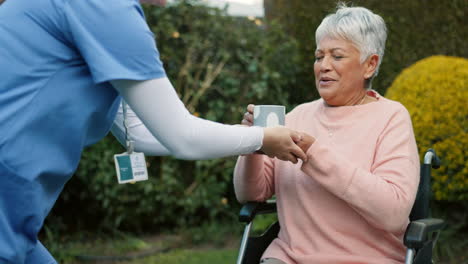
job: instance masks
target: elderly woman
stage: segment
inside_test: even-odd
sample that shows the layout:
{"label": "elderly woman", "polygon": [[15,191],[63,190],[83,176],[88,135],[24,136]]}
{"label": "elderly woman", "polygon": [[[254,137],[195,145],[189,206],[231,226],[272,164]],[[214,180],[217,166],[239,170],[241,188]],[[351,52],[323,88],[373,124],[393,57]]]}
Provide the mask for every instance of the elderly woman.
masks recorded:
{"label": "elderly woman", "polygon": [[[306,161],[295,164],[254,154],[239,157],[234,174],[235,191],[239,201],[263,201],[276,194],[278,215],[281,228],[278,236],[262,256],[262,263],[300,263],[305,264],[336,263],[404,263],[405,250],[402,239],[415,198],[419,179],[419,160],[410,117],[404,106],[397,102],[386,99],[371,89],[371,81],[377,74],[384,52],[386,37],[386,27],[382,18],[365,8],[340,5],[335,13],[327,16],[316,30],[316,45],[314,70],[317,89],[322,99],[300,105],[287,115],[285,126],[309,134],[302,143],[308,157]],[[242,124],[252,125],[252,105],[249,105]]]}

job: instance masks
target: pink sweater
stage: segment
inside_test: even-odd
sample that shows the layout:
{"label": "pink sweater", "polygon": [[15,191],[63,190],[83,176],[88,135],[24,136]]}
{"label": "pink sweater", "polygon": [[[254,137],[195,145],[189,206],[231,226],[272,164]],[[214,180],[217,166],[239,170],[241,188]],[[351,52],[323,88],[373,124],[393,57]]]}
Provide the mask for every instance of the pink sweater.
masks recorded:
{"label": "pink sweater", "polygon": [[263,257],[278,258],[289,264],[345,264],[366,263],[371,264],[404,263],[405,249],[402,239],[415,198],[419,181],[419,159],[410,117],[406,109],[399,103],[376,95],[379,101],[357,106],[331,107],[325,105],[322,99],[300,105],[287,115],[286,126],[290,128],[308,133],[317,139],[307,152],[309,160],[304,164],[300,161],[296,164],[269,158],[263,155],[249,155],[239,157],[234,174],[235,191],[239,201],[263,201],[276,194],[278,213],[281,228],[278,236],[265,252]]}

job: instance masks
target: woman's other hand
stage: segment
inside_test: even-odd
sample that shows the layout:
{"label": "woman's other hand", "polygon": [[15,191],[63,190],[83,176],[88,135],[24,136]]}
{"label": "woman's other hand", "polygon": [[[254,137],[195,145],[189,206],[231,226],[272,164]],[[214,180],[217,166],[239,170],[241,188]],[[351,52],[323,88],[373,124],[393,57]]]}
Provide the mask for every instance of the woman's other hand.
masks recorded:
{"label": "woman's other hand", "polygon": [[301,140],[295,143],[302,149],[302,151],[306,154],[311,145],[315,142],[315,138],[304,132],[301,132]]}

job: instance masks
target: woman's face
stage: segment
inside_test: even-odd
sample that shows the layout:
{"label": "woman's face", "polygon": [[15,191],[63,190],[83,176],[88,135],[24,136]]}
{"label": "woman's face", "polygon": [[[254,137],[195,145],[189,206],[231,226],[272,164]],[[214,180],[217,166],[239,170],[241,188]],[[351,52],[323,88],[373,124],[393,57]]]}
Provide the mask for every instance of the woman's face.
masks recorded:
{"label": "woman's face", "polygon": [[156,5],[161,6],[165,6],[166,4],[166,0],[140,0],[140,3],[144,3]]}
{"label": "woman's face", "polygon": [[[371,77],[374,70],[370,64],[371,58],[360,64],[360,51],[348,40],[325,37],[318,44],[315,54],[314,70],[316,82],[316,86],[320,95],[328,104],[333,106],[354,105],[360,102],[364,94],[365,79]],[[377,54],[370,57],[376,59]]]}

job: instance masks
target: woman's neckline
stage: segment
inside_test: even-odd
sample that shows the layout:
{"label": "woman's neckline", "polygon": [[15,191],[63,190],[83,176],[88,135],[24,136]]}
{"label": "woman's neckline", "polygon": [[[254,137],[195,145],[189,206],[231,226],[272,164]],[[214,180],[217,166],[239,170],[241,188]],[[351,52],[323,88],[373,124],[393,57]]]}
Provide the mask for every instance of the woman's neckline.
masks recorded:
{"label": "woman's neckline", "polygon": [[[369,90],[367,91],[366,92],[366,96],[369,96],[375,99],[377,99],[369,102],[354,105],[342,106],[331,106],[327,104],[323,98],[320,100],[322,100],[322,104],[327,110],[329,109],[331,110],[328,111],[335,111],[330,109],[350,109],[361,108],[362,108],[365,106],[371,105],[375,103],[378,103],[381,99],[383,97],[374,90]],[[335,110],[338,111],[342,111],[340,110]]]}
{"label": "woman's neckline", "polygon": [[373,90],[370,90],[366,93],[378,100],[364,104],[348,106],[328,106],[323,99],[319,106],[320,111],[319,118],[320,122],[329,128],[334,128],[354,122],[358,119],[363,117],[370,111],[381,104],[386,99]]}

